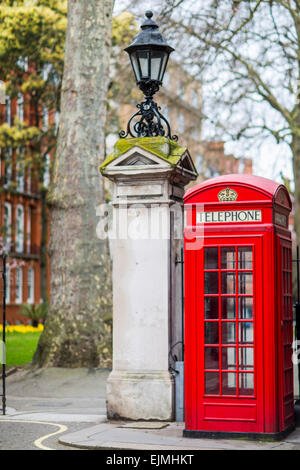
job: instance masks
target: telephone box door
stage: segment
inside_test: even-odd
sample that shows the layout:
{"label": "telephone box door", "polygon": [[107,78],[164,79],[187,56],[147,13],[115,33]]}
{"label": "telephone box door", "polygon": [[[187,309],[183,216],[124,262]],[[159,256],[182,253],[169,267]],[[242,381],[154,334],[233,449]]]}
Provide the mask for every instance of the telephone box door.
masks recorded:
{"label": "telephone box door", "polygon": [[198,365],[195,379],[198,386],[197,429],[208,430],[213,429],[218,430],[218,422],[222,431],[253,432],[263,432],[263,379],[261,375],[263,368],[257,363],[263,360],[262,347],[263,328],[262,301],[262,235],[257,235],[252,237],[206,237],[204,248],[196,251],[196,263],[195,270],[197,274],[195,286],[196,306],[196,327],[198,339],[204,338],[198,344]]}
{"label": "telephone box door", "polygon": [[278,300],[278,306],[279,326],[278,330],[279,364],[279,394],[280,398],[279,403],[282,403],[281,411],[279,414],[279,423],[280,429],[285,429],[292,425],[294,421],[294,405],[293,382],[293,367],[291,350],[291,346],[293,339],[293,318],[292,295],[292,257],[291,242],[283,238],[277,237],[277,256],[279,261],[278,272],[278,291],[280,294]]}

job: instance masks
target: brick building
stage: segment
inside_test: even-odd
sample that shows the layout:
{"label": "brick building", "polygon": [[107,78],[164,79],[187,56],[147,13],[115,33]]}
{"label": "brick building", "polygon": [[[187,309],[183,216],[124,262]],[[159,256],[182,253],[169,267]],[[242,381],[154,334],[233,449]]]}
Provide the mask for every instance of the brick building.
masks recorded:
{"label": "brick building", "polygon": [[[14,149],[7,147],[1,149],[0,170],[0,237],[4,240],[6,252],[8,253],[7,283],[6,298],[8,323],[25,322],[29,321],[24,317],[18,314],[20,307],[23,303],[35,304],[40,303],[42,295],[41,256],[42,224],[42,206],[40,184],[34,171],[22,164],[22,159],[18,157],[18,152],[24,152],[24,147]],[[5,105],[0,105],[0,123],[12,127],[15,117],[31,126],[32,116],[31,106],[26,96],[20,93],[14,98],[6,97]],[[49,168],[51,157],[51,152],[46,156],[47,164],[47,169],[44,173],[44,189],[48,186],[50,177]],[[46,265],[45,280],[49,296],[49,269]],[[50,121],[54,116],[44,112],[43,117]],[[10,265],[18,265],[10,270]]]}
{"label": "brick building", "polygon": [[220,141],[201,141],[199,144],[199,150],[195,157],[195,162],[199,175],[197,182],[198,184],[205,179],[211,178],[219,175],[235,173],[252,174],[252,160],[248,158],[237,158],[232,154],[226,154],[224,148],[224,142]]}

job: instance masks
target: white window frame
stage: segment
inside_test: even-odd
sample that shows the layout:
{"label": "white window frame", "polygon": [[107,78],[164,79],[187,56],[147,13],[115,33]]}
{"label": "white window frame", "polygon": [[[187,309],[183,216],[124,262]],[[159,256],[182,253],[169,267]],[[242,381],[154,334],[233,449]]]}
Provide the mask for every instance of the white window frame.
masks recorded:
{"label": "white window frame", "polygon": [[9,267],[7,267],[6,270],[6,297],[5,295],[6,304],[10,304],[11,300],[11,272]]}
{"label": "white window frame", "polygon": [[17,116],[19,120],[19,121],[23,122],[24,120],[24,98],[22,93],[20,91],[17,96]]}
{"label": "white window frame", "polygon": [[47,130],[49,126],[49,112],[48,108],[44,107],[43,106],[42,115],[42,120],[43,130]]}
{"label": "white window frame", "polygon": [[27,193],[31,193],[31,169],[30,166],[27,170],[26,187],[26,189]]}
{"label": "white window frame", "polygon": [[163,85],[167,88],[169,87],[170,83],[170,78],[171,80],[170,73],[166,71],[164,75],[163,81]]}
{"label": "white window frame", "polygon": [[22,205],[18,204],[16,210],[16,238],[15,249],[17,253],[23,253],[24,251],[24,208]]}
{"label": "white window frame", "polygon": [[192,136],[194,140],[200,140],[200,136],[201,132],[198,126],[199,125],[194,125],[192,133]]}
{"label": "white window frame", "polygon": [[244,172],[245,168],[245,160],[242,156],[241,158],[240,156],[239,161],[238,173],[242,174]]}
{"label": "white window frame", "polygon": [[34,302],[34,298],[35,280],[35,271],[33,267],[29,267],[28,270],[28,298],[27,302],[31,304],[35,303]]}
{"label": "white window frame", "polygon": [[48,152],[45,156],[45,162],[43,178],[43,183],[44,187],[48,188],[50,183],[50,162],[51,162],[50,158],[50,154]]}
{"label": "white window frame", "polygon": [[49,75],[52,70],[52,64],[48,63],[49,64],[44,64],[42,68],[41,74],[42,78],[45,82],[48,80]]}
{"label": "white window frame", "polygon": [[166,106],[164,106],[162,112],[163,116],[167,119],[168,122],[170,119],[170,115],[169,108]]}
{"label": "white window frame", "polygon": [[54,118],[55,128],[56,134],[57,132],[59,127],[60,115],[59,111],[56,110],[54,114]]}
{"label": "white window frame", "polygon": [[203,172],[203,168],[204,158],[202,154],[198,153],[197,155],[196,153],[196,168],[198,172],[198,173],[202,173]]}
{"label": "white window frame", "polygon": [[[12,179],[12,148],[8,148],[5,153],[4,168],[4,176],[5,178],[4,187],[9,187],[11,183]],[[8,158],[9,156],[9,160]]]}
{"label": "white window frame", "polygon": [[24,57],[20,56],[17,60],[17,65],[26,72],[28,71],[28,57]]}
{"label": "white window frame", "polygon": [[31,207],[28,207],[27,214],[26,234],[26,241],[27,249],[27,253],[30,253],[31,251]]}
{"label": "white window frame", "polygon": [[186,91],[186,84],[181,80],[179,80],[178,86],[178,90],[177,95],[183,100],[184,100],[184,96]]}
{"label": "white window frame", "polygon": [[199,94],[197,90],[196,89],[192,89],[191,94],[191,103],[194,108],[198,109],[199,107]]}
{"label": "white window frame", "polygon": [[180,133],[184,133],[185,129],[185,117],[181,112],[178,116],[178,132]]}
{"label": "white window frame", "polygon": [[4,226],[5,250],[6,250],[8,254],[11,250],[11,245],[12,237],[11,239],[12,229],[12,208],[11,203],[7,202],[5,202],[4,207]]}
{"label": "white window frame", "polygon": [[23,271],[21,267],[17,267],[19,268],[16,268],[16,290],[15,303],[17,304],[21,304],[23,301]]}
{"label": "white window frame", "polygon": [[16,175],[17,191],[22,192],[24,192],[25,186],[25,175],[23,163],[23,162],[18,161],[16,165]]}

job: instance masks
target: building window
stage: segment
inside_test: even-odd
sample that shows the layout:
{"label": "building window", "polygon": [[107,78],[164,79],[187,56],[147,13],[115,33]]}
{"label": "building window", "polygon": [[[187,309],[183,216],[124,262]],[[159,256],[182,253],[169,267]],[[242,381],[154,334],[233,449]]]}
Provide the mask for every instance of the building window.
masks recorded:
{"label": "building window", "polygon": [[164,79],[163,78],[163,83],[166,88],[168,88],[170,84],[170,76],[169,72],[165,72]]}
{"label": "building window", "polygon": [[114,146],[116,142],[118,139],[118,135],[117,135],[113,133],[109,133],[106,137],[106,150],[107,154],[109,154],[113,152]]}
{"label": "building window", "polygon": [[12,166],[10,162],[6,161],[5,164],[5,170],[4,181],[4,185],[5,187],[9,187],[11,183],[12,177]]}
{"label": "building window", "polygon": [[214,165],[210,164],[208,164],[205,174],[205,177],[208,178],[212,178],[220,175],[219,171],[217,169]]}
{"label": "building window", "polygon": [[17,116],[19,120],[19,121],[23,122],[24,120],[24,100],[23,95],[22,93],[18,93],[17,100]]}
{"label": "building window", "polygon": [[198,173],[202,173],[203,169],[203,155],[199,154],[196,154],[196,168],[198,172]]}
{"label": "building window", "polygon": [[192,133],[192,137],[196,140],[200,140],[200,129],[196,124],[193,128]]}
{"label": "building window", "polygon": [[4,187],[9,187],[11,183],[12,177],[12,150],[11,148],[7,148],[5,154],[5,160],[4,179]]}
{"label": "building window", "polygon": [[28,303],[34,303],[34,268],[30,267],[28,270]]}
{"label": "building window", "polygon": [[10,270],[8,267],[6,270],[6,293],[5,298],[6,304],[8,304],[10,303],[11,295],[11,281]]}
{"label": "building window", "polygon": [[50,64],[44,64],[43,66],[41,76],[42,74],[42,78],[45,82],[48,80],[50,73],[51,75],[52,69],[52,65]]}
{"label": "building window", "polygon": [[178,96],[183,99],[185,94],[185,83],[181,81],[179,81],[178,88]]}
{"label": "building window", "polygon": [[31,191],[31,169],[29,166],[27,169],[26,187],[26,190],[29,194]]}
{"label": "building window", "polygon": [[28,71],[28,57],[22,57],[20,56],[17,60],[17,64],[19,68],[20,68],[26,72]]}
{"label": "building window", "polygon": [[245,160],[244,158],[240,158],[239,160],[239,164],[238,171],[239,173],[243,173],[245,169]]}
{"label": "building window", "polygon": [[54,118],[55,128],[55,132],[57,133],[59,126],[60,115],[59,111],[55,111]]}
{"label": "building window", "polygon": [[164,106],[161,112],[163,116],[167,119],[168,122],[170,118],[169,108],[166,106]]}
{"label": "building window", "polygon": [[47,130],[49,126],[49,112],[47,108],[45,107],[43,107],[43,109],[42,114],[43,112],[42,118],[42,122],[43,130]]}
{"label": "building window", "polygon": [[193,88],[191,95],[191,103],[193,107],[198,108],[199,106],[198,95],[198,91],[194,89]]}
{"label": "building window", "polygon": [[27,213],[27,218],[26,237],[27,253],[30,253],[31,251],[31,209],[29,206]]}
{"label": "building window", "polygon": [[24,250],[24,210],[23,206],[19,205],[17,206],[16,227],[16,252],[21,254]]}
{"label": "building window", "polygon": [[11,214],[12,214],[11,208],[11,204],[9,203],[5,203],[4,208],[4,234],[5,246],[5,250],[10,253],[11,247],[11,224],[12,218]]}
{"label": "building window", "polygon": [[180,133],[184,133],[185,123],[184,115],[183,114],[179,114],[178,117],[178,132]]}
{"label": "building window", "polygon": [[46,188],[48,188],[50,183],[50,155],[48,154],[46,154],[45,159],[45,164],[43,178],[43,183]]}
{"label": "building window", "polygon": [[20,267],[16,269],[16,294],[15,301],[18,305],[19,304],[23,302],[23,274],[22,267],[21,269]]}
{"label": "building window", "polygon": [[25,177],[24,166],[23,162],[19,161],[16,166],[16,175],[17,191],[22,192],[24,192],[25,186]]}
{"label": "building window", "polygon": [[10,127],[11,123],[11,100],[9,96],[6,96],[5,103],[5,121]]}

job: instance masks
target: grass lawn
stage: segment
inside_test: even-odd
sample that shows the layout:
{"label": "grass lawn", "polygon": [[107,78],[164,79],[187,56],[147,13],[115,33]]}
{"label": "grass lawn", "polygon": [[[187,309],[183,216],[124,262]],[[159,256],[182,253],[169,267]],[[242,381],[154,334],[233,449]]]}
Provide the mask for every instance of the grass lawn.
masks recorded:
{"label": "grass lawn", "polygon": [[15,366],[22,366],[30,363],[37,346],[41,331],[35,332],[22,333],[16,332],[6,332],[6,364],[8,367]]}

